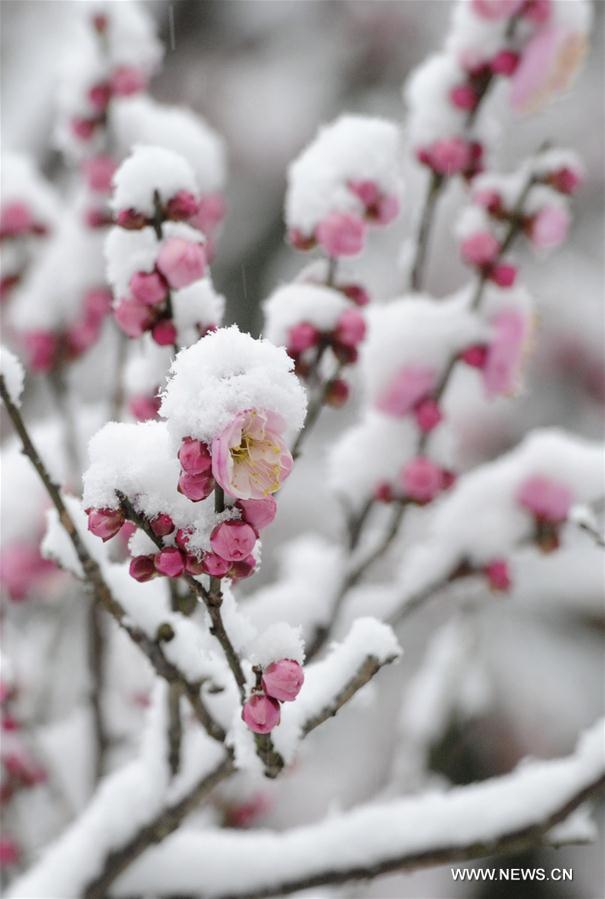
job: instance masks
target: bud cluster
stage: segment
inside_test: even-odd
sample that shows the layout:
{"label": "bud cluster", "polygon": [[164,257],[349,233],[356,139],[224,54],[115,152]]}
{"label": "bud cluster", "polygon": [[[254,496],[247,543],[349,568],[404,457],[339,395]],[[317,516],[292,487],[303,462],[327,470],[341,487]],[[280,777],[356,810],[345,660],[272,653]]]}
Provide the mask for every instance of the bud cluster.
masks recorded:
{"label": "bud cluster", "polygon": [[302,666],[296,661],[292,659],[282,659],[271,664],[263,670],[259,667],[255,669],[257,683],[250,696],[244,704],[242,711],[242,719],[250,730],[258,734],[268,734],[280,723],[281,715],[280,703],[294,701],[299,693],[304,681],[304,672]]}

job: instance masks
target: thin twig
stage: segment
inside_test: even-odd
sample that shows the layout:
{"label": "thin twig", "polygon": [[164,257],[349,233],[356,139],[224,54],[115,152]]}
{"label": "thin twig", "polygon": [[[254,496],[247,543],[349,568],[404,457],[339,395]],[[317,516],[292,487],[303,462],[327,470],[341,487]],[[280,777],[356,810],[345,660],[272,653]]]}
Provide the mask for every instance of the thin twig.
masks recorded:
{"label": "thin twig", "polygon": [[415,255],[410,274],[409,289],[413,291],[419,291],[422,287],[429,240],[434,216],[438,199],[444,184],[444,176],[432,171],[423,209],[420,220],[415,244],[416,248]]}

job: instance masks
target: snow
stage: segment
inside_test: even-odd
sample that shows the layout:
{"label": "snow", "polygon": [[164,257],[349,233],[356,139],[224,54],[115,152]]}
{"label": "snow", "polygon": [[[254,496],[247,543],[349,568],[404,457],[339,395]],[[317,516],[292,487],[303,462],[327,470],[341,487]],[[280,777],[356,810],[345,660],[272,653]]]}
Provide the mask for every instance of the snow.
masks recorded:
{"label": "snow", "polygon": [[17,356],[5,347],[0,345],[0,372],[10,399],[16,406],[20,406],[20,401],[23,390],[25,373],[22,365]]}
{"label": "snow", "polygon": [[198,192],[194,171],[187,161],[179,154],[159,146],[149,146],[136,144],[129,157],[120,165],[113,178],[114,190],[112,195],[111,206],[114,212],[132,208],[152,218],[154,211],[154,192],[158,193],[162,203],[166,204],[178,191],[186,191],[194,195]]}
{"label": "snow", "polygon": [[160,413],[167,421],[168,428],[177,448],[182,438],[192,436],[209,443],[218,436],[237,413],[250,409],[267,410],[282,417],[291,435],[302,427],[306,408],[305,392],[293,372],[293,362],[283,348],[276,347],[267,340],[257,340],[233,326],[208,334],[192,346],[180,352],[173,363],[168,383],[163,394]]}
{"label": "snow", "polygon": [[319,331],[326,332],[332,331],[343,312],[352,306],[350,302],[341,292],[331,288],[310,283],[296,282],[277,288],[263,304],[264,322],[263,335],[277,345],[286,346],[288,342],[288,332],[295,325],[302,322],[313,324]]}
{"label": "snow", "polygon": [[37,170],[32,160],[24,154],[8,151],[3,151],[0,178],[2,205],[7,206],[13,203],[24,203],[31,208],[36,221],[50,229],[55,227],[59,218],[59,202],[54,190]]}
{"label": "snow", "polygon": [[124,386],[126,393],[129,397],[144,395],[157,395],[159,388],[163,383],[172,360],[173,351],[171,347],[161,347],[145,334],[141,340],[131,341],[128,346],[129,354],[124,370]]}
{"label": "snow", "polygon": [[128,152],[134,144],[140,143],[163,147],[181,155],[194,171],[198,188],[203,194],[223,190],[226,178],[226,164],[224,143],[217,133],[199,116],[184,108],[161,104],[147,96],[117,99],[112,108],[113,121],[118,143],[124,153]]}
{"label": "snow", "polygon": [[129,280],[136,271],[149,272],[153,271],[160,244],[153,229],[149,227],[134,231],[130,231],[114,226],[107,235],[104,249],[107,266],[107,277],[114,290],[114,294],[117,300],[124,298],[128,293]]}
{"label": "snow", "polygon": [[198,326],[203,329],[220,326],[223,320],[225,305],[225,298],[215,290],[209,275],[186,287],[172,292],[171,296],[172,300],[173,320],[177,330],[177,340],[179,346],[186,347],[196,342],[199,338]]}
{"label": "snow", "polygon": [[203,832],[182,829],[158,847],[150,850],[121,876],[112,891],[118,897],[150,892],[193,892],[203,883],[205,897],[284,891],[287,884],[328,873],[370,868],[385,861],[403,867],[407,858],[412,860],[408,867],[418,867],[418,858],[441,850],[488,842],[502,836],[538,826],[604,773],[602,721],[583,735],[574,754],[567,757],[545,761],[527,761],[510,774],[469,786],[395,801],[363,806],[343,814],[334,814],[321,822],[278,833],[259,831],[245,833],[211,830]]}
{"label": "snow", "polygon": [[259,665],[264,669],[272,663],[284,659],[292,659],[302,665],[304,660],[304,645],[301,634],[301,629],[293,627],[285,622],[278,622],[271,625],[258,636],[247,649],[247,655],[252,665]]}
{"label": "snow", "polygon": [[312,233],[319,222],[330,212],[356,212],[363,216],[364,208],[359,198],[347,188],[347,181],[374,181],[382,192],[400,197],[402,190],[399,130],[395,124],[383,119],[356,115],[343,115],[330,124],[321,128],[317,136],[289,166],[285,214],[288,227],[301,229],[304,233]]}
{"label": "snow", "polygon": [[463,135],[465,131],[466,113],[453,105],[449,100],[449,91],[455,86],[465,80],[464,72],[453,56],[442,52],[430,56],[416,68],[406,82],[404,90],[404,99],[408,109],[407,130],[410,142],[414,148],[427,145],[441,138]]}

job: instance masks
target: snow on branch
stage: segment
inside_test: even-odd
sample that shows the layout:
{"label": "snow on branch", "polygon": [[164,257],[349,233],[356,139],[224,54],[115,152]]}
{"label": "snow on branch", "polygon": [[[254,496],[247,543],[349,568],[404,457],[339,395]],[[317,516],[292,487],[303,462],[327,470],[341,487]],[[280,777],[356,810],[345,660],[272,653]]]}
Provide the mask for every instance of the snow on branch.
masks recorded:
{"label": "snow on branch", "polygon": [[283,895],[316,886],[378,876],[385,873],[515,851],[547,841],[549,831],[566,818],[605,783],[605,760],[603,754],[603,722],[599,722],[582,737],[574,754],[562,759],[526,762],[510,774],[473,785],[367,807],[284,833],[259,832],[242,834],[222,831],[181,831],[158,848],[151,850],[116,883],[112,896],[132,896],[151,891],[161,895],[194,894],[205,899],[250,899]]}

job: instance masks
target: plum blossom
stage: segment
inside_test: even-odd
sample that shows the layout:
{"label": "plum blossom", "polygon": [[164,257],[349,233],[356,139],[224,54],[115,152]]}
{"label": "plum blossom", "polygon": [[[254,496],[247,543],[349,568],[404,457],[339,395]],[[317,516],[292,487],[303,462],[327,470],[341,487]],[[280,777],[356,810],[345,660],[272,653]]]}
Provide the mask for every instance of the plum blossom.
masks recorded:
{"label": "plum blossom", "polygon": [[251,731],[260,734],[266,734],[271,732],[280,722],[281,715],[279,701],[261,693],[254,693],[245,703],[242,710],[242,718]]}
{"label": "plum blossom", "polygon": [[272,698],[282,702],[296,699],[304,681],[304,672],[302,666],[293,659],[283,659],[269,665],[263,673],[261,682],[265,693]]}
{"label": "plum blossom", "polygon": [[515,309],[508,309],[498,313],[493,322],[494,334],[488,346],[483,369],[483,381],[487,395],[492,397],[498,394],[506,394],[512,392],[516,387],[528,334],[528,323],[526,317],[519,311]]}
{"label": "plum blossom", "polygon": [[535,475],[530,477],[521,484],[517,493],[517,499],[521,506],[531,512],[538,518],[554,524],[564,521],[567,517],[573,501],[573,494],[566,484],[541,475]]}
{"label": "plum blossom", "polygon": [[586,36],[582,33],[571,30],[562,25],[552,24],[544,27],[537,32],[524,49],[520,62],[512,78],[511,91],[511,104],[517,112],[534,112],[544,105],[554,94],[563,92],[569,85],[584,57],[586,50]]}
{"label": "plum blossom", "polygon": [[403,416],[410,412],[417,403],[425,398],[436,386],[437,378],[437,373],[432,367],[420,365],[408,365],[399,370],[388,385],[378,397],[376,403],[376,407],[387,414],[398,417]]}

